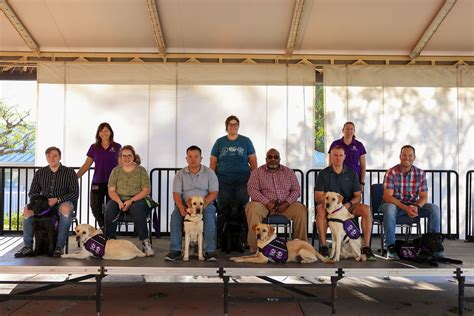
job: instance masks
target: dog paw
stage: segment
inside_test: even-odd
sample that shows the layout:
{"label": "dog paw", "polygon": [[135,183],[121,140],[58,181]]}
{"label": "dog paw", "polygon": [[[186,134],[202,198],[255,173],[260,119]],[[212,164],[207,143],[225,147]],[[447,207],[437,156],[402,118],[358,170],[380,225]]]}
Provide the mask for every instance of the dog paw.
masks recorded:
{"label": "dog paw", "polygon": [[202,261],[206,260],[205,259],[203,256],[199,256],[199,260]]}
{"label": "dog paw", "polygon": [[183,259],[181,260],[185,261],[189,261],[189,257],[183,257]]}

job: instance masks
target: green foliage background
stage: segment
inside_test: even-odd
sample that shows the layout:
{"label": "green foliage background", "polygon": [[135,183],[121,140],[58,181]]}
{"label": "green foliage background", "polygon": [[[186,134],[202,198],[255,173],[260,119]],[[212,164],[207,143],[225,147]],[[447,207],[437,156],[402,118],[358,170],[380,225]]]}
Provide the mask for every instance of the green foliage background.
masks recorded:
{"label": "green foliage background", "polygon": [[314,149],[320,152],[324,152],[324,91],[322,83],[316,83],[315,92],[316,97],[315,98],[315,117],[314,122],[315,126],[314,131]]}

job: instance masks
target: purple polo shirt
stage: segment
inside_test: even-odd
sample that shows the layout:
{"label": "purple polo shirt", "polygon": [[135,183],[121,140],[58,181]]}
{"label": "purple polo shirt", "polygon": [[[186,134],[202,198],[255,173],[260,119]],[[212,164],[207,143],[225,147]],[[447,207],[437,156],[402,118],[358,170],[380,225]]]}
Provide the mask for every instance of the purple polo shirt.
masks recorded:
{"label": "purple polo shirt", "polygon": [[329,153],[332,148],[337,145],[344,149],[346,157],[344,161],[344,165],[349,168],[354,170],[360,179],[361,174],[360,165],[360,156],[365,155],[366,151],[364,145],[360,142],[356,140],[354,135],[351,143],[347,146],[344,142],[344,138],[339,139],[334,141],[330,146]]}
{"label": "purple polo shirt", "polygon": [[121,145],[117,143],[114,143],[109,145],[108,149],[104,149],[101,145],[92,144],[87,152],[87,156],[93,159],[95,164],[95,170],[92,182],[93,184],[106,183],[108,182],[112,169],[117,166],[118,160],[118,156]]}

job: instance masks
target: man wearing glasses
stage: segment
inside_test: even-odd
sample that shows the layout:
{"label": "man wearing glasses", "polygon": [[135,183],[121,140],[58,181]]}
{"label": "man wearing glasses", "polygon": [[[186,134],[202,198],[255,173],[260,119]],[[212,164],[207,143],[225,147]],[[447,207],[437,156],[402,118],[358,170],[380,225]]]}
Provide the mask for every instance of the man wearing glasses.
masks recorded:
{"label": "man wearing glasses", "polygon": [[[293,170],[285,166],[280,164],[280,155],[278,151],[273,148],[267,151],[266,158],[266,164],[259,167],[252,172],[248,182],[247,187],[251,200],[246,207],[246,215],[249,228],[259,223],[271,213],[275,213],[283,215],[292,220],[294,224],[294,237],[303,240],[307,240],[307,209],[303,204],[297,201],[300,196],[300,186]],[[249,229],[248,236],[248,243],[251,252],[256,252],[256,236],[252,229]]]}

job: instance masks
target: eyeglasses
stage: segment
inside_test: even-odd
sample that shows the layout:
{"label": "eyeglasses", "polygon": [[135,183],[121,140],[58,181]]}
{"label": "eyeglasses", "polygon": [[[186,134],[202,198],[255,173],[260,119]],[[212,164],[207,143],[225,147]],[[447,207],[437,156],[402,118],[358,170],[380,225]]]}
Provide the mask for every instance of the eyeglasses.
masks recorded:
{"label": "eyeglasses", "polygon": [[132,155],[121,155],[122,158],[131,158],[134,156]]}
{"label": "eyeglasses", "polygon": [[278,155],[267,155],[266,158],[268,159],[272,159],[279,160],[280,158],[280,156]]}

